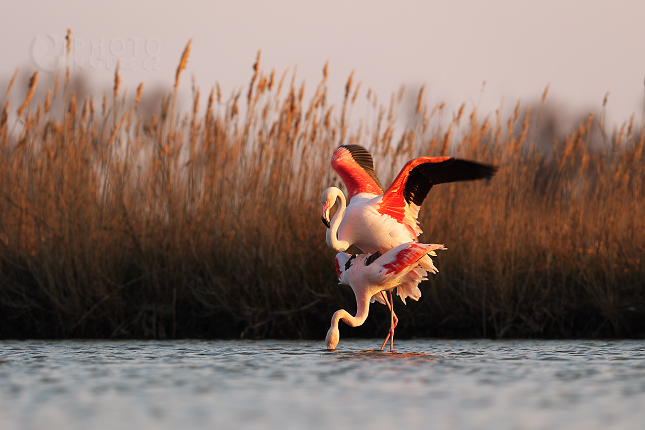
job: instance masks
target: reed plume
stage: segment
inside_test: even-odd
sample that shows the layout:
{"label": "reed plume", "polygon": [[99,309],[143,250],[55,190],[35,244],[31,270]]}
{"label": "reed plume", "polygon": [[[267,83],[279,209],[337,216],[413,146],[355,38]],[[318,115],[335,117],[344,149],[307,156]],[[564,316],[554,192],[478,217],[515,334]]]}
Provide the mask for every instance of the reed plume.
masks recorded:
{"label": "reed plume", "polygon": [[8,85],[4,98],[6,98],[11,92],[13,86],[15,82],[19,69],[16,69],[13,74]]}
{"label": "reed plume", "polygon": [[117,61],[115,69],[114,79],[113,94],[113,98],[115,103],[118,97],[118,92],[120,87],[121,79],[119,73],[120,63],[121,62]]}
{"label": "reed plume", "polygon": [[30,103],[35,92],[38,80],[38,76],[39,72],[37,70],[30,79],[29,83],[28,92],[25,99],[23,103],[20,107],[17,112],[18,116],[22,116],[24,110]]}
{"label": "reed plume", "polygon": [[143,86],[143,82],[141,82],[138,87],[137,90],[136,97],[134,103],[137,104],[139,103],[141,99]]}
{"label": "reed plume", "polygon": [[190,52],[190,46],[192,42],[190,38],[182,54],[176,73],[175,77],[174,90],[175,94],[177,92],[181,73],[186,67],[188,59]]}

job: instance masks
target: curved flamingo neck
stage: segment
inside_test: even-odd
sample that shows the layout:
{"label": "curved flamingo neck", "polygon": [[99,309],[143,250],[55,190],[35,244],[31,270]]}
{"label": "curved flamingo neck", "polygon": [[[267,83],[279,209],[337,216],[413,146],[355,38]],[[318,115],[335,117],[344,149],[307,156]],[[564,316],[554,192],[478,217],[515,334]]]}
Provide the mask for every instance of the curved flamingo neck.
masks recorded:
{"label": "curved flamingo neck", "polygon": [[346,200],[344,195],[340,189],[334,189],[334,197],[340,200],[338,209],[331,220],[330,227],[327,231],[326,236],[327,244],[333,249],[338,252],[343,252],[348,249],[351,244],[347,241],[339,240],[338,235],[338,230],[344,216],[346,208]]}
{"label": "curved flamingo neck", "polygon": [[369,298],[365,297],[359,298],[357,295],[356,299],[357,303],[357,311],[356,316],[353,316],[343,309],[341,309],[335,312],[332,318],[332,328],[338,328],[339,321],[342,320],[348,325],[352,327],[356,327],[362,325],[368,317],[369,311]]}

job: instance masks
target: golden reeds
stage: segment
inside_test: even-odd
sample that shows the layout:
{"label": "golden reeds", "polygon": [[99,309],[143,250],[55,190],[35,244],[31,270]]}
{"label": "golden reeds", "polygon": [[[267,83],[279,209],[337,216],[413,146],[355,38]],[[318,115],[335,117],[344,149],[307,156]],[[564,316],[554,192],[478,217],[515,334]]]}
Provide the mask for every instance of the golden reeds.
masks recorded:
{"label": "golden reeds", "polygon": [[[159,337],[187,336],[324,337],[330,313],[354,300],[350,289],[338,286],[333,267],[333,253],[325,244],[325,229],[318,219],[320,192],[329,185],[342,186],[329,164],[330,153],[341,142],[369,146],[382,182],[388,184],[405,161],[418,155],[453,155],[498,165],[501,169],[491,181],[434,186],[421,210],[422,242],[444,243],[450,250],[437,258],[440,273],[422,285],[421,301],[397,308],[403,336],[639,336],[645,301],[642,258],[645,240],[643,134],[631,119],[605,142],[591,114],[567,136],[553,136],[543,131],[530,107],[517,105],[511,117],[502,119],[501,106],[494,118],[482,120],[463,106],[443,123],[444,103],[427,110],[423,86],[413,106],[415,117],[404,130],[396,129],[401,90],[385,106],[368,90],[374,118],[348,119],[359,90],[352,73],[346,84],[342,111],[327,105],[328,65],[310,102],[304,100],[304,85],[260,71],[258,54],[246,97],[250,110],[238,116],[240,89],[223,101],[219,83],[210,92],[204,117],[199,112],[200,90],[193,84],[193,106],[188,113],[175,113],[174,98],[189,54],[190,40],[182,54],[173,86],[156,116],[139,107],[143,83],[123,110],[108,107],[106,92],[96,119],[93,100],[77,100],[73,91],[64,102],[65,115],[51,108],[58,86],[45,94],[44,109],[24,114],[35,93],[36,73],[13,126],[9,101],[4,104],[0,122],[0,315],[0,336]],[[361,335],[380,334],[382,308],[376,306]],[[116,105],[120,82],[116,71],[113,94]]]}

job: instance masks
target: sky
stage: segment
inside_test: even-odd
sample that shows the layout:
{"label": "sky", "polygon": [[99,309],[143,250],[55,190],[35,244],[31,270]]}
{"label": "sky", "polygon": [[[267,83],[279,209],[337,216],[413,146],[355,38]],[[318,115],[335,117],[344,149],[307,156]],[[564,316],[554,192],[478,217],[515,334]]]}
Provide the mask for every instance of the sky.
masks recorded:
{"label": "sky", "polygon": [[54,67],[64,64],[56,45],[70,28],[74,38],[72,71],[84,71],[91,88],[100,93],[112,85],[114,64],[120,59],[123,84],[134,92],[139,82],[144,81],[144,93],[152,87],[171,86],[183,48],[192,37],[192,49],[180,91],[190,95],[190,75],[205,92],[218,81],[226,94],[249,83],[257,50],[262,50],[261,69],[279,73],[297,68],[297,83],[304,79],[311,91],[320,80],[325,62],[329,61],[329,92],[342,99],[345,83],[352,70],[364,89],[370,88],[384,101],[402,85],[415,92],[425,83],[427,103],[446,102],[449,110],[456,111],[463,102],[487,114],[502,105],[511,110],[519,99],[524,104],[537,102],[548,84],[548,99],[566,116],[600,109],[608,92],[606,111],[609,123],[623,123],[634,113],[638,122],[643,114],[645,66],[645,1],[554,0],[528,1],[409,0],[389,1],[326,1],[284,0],[262,1],[137,1],[41,0],[14,2],[0,24],[0,83],[6,82],[17,68],[21,69],[18,84],[24,86],[32,72],[39,68],[42,77],[55,76]]}

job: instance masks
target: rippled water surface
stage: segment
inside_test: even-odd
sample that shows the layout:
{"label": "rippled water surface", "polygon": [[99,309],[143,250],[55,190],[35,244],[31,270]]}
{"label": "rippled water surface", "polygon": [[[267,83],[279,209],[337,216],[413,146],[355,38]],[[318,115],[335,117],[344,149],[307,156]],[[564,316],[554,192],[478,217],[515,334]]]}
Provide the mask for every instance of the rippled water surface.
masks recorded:
{"label": "rippled water surface", "polygon": [[0,341],[0,429],[235,428],[358,428],[391,429],[406,425],[422,428],[532,429],[573,429],[645,429],[645,341],[470,341],[422,340],[398,341],[396,353],[376,351],[379,340],[341,340],[338,351],[324,351],[322,341]]}

